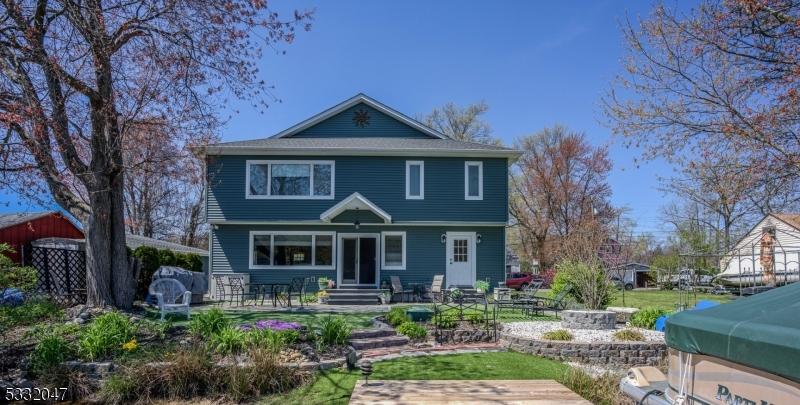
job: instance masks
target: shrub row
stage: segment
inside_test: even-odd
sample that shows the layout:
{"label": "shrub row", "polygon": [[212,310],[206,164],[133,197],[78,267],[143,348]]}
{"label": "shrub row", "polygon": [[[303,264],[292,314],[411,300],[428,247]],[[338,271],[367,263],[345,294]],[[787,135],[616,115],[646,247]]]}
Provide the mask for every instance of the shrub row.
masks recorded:
{"label": "shrub row", "polygon": [[137,281],[137,298],[142,299],[147,295],[149,286],[152,280],[152,276],[160,266],[177,266],[195,272],[202,272],[203,268],[203,264],[200,256],[192,253],[178,253],[165,249],[160,250],[149,246],[141,246],[132,251],[132,256],[139,259],[141,266],[139,278]]}

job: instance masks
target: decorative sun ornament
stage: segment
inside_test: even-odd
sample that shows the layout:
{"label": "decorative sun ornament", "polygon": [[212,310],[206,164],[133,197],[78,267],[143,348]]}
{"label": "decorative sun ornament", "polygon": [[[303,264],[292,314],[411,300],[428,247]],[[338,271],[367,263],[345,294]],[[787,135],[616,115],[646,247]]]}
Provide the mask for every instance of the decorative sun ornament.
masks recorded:
{"label": "decorative sun ornament", "polygon": [[363,127],[369,126],[369,122],[370,118],[368,111],[364,109],[359,109],[354,112],[353,121],[356,126],[360,128],[365,128]]}

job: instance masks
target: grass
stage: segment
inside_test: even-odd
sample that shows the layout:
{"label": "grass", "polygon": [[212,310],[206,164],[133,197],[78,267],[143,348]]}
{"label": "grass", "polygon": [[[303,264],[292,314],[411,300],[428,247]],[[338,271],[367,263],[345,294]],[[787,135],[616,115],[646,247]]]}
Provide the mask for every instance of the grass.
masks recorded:
{"label": "grass", "polygon": [[[481,380],[504,379],[562,379],[568,370],[568,366],[551,360],[514,352],[499,352],[452,355],[444,355],[404,358],[374,363],[374,370],[371,379],[380,380]],[[319,373],[313,383],[280,396],[272,396],[264,399],[264,404],[347,404],[355,383],[361,376],[359,371],[346,372],[337,370]]]}
{"label": "grass", "polygon": [[[634,290],[632,291],[625,291],[623,305],[623,296],[621,291],[617,293],[613,301],[609,306],[620,306],[640,308],[647,307],[654,307],[674,312],[679,301],[679,296],[680,292],[677,290]],[[693,306],[697,300],[709,300],[724,303],[731,301],[730,295],[717,295],[702,293],[693,294],[689,292],[689,305]]]}
{"label": "grass", "polygon": [[[236,310],[227,310],[223,309],[224,316],[234,325],[245,323],[251,323],[259,320],[270,319],[280,320],[290,322],[297,322],[303,325],[314,324],[319,324],[322,320],[332,316],[342,316],[353,329],[366,328],[372,326],[372,319],[381,314],[368,312],[362,313],[339,313],[305,312],[296,311],[290,312],[278,311]],[[187,326],[188,322],[184,316],[172,314],[168,314],[167,317],[174,325],[183,326]],[[158,311],[148,308],[148,313],[147,317],[153,319],[159,319]],[[196,314],[201,311],[205,311],[211,308],[204,308],[202,309],[193,309],[191,314]]]}

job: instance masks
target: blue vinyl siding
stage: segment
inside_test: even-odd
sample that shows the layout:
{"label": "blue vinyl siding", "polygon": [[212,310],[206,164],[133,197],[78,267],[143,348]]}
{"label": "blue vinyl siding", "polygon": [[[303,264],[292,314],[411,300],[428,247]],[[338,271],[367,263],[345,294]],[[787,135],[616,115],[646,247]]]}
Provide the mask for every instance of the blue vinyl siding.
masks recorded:
{"label": "blue vinyl siding", "polygon": [[[431,138],[430,136],[387,115],[363,103],[360,103],[317,124],[290,136],[298,138],[367,137],[390,137],[413,138]],[[354,115],[357,110],[366,110],[369,117],[369,124],[363,127],[356,126],[353,120]]]}
{"label": "blue vinyl siding", "polygon": [[[507,160],[503,158],[477,158],[431,157],[332,156],[319,157],[285,156],[278,157],[225,155],[210,157],[208,166],[209,184],[207,199],[207,217],[209,221],[318,221],[320,214],[353,193],[358,192],[392,216],[394,222],[412,221],[483,222],[506,223],[508,217]],[[246,161],[259,159],[280,160],[335,160],[335,198],[326,200],[280,199],[245,199]],[[405,195],[406,160],[423,160],[425,164],[425,191],[423,200],[406,200]],[[483,161],[483,200],[465,200],[464,181],[465,161]]]}
{"label": "blue vinyl siding", "polygon": [[[446,247],[441,242],[441,235],[447,232],[475,232],[481,234],[482,242],[477,245],[476,280],[489,280],[492,286],[505,279],[505,254],[504,250],[505,228],[500,226],[484,227],[400,226],[371,225],[363,226],[357,232],[352,225],[308,226],[266,226],[220,225],[212,233],[212,260],[213,272],[219,273],[233,272],[250,274],[250,282],[288,282],[294,277],[327,277],[336,280],[337,270],[261,269],[249,269],[249,232],[254,230],[269,231],[310,231],[377,233],[384,231],[406,231],[406,270],[380,270],[380,280],[387,279],[392,275],[400,276],[402,283],[431,283],[433,276],[439,274],[446,274]],[[316,285],[311,284],[310,289],[316,289]],[[338,258],[334,256],[334,263],[338,263]]]}

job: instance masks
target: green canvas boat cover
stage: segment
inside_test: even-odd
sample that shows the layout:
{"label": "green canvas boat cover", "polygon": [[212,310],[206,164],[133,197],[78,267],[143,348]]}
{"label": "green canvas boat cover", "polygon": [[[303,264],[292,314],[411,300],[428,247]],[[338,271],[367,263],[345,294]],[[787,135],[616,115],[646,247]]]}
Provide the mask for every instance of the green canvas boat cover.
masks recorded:
{"label": "green canvas boat cover", "polygon": [[669,347],[684,352],[713,356],[778,375],[800,382],[800,283],[796,283],[707,309],[681,312],[670,316],[666,323],[666,342]]}

